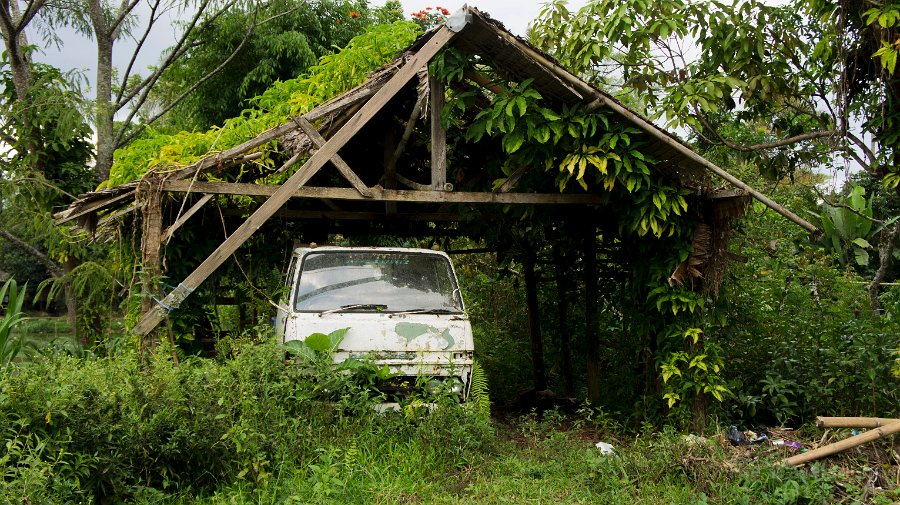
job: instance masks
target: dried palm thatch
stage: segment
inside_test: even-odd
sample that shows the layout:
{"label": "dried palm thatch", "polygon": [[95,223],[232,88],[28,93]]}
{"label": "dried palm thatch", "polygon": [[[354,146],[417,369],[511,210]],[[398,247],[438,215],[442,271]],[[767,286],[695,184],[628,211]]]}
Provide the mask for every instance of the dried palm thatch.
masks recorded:
{"label": "dried palm thatch", "polygon": [[729,254],[728,246],[732,221],[743,217],[750,201],[746,195],[714,200],[705,215],[707,222],[699,224],[696,228],[692,240],[692,252],[686,260],[679,264],[670,276],[668,282],[670,286],[683,286],[688,282],[692,291],[700,289],[706,294],[717,296],[727,268],[728,260],[736,255]]}
{"label": "dried palm thatch", "polygon": [[709,225],[702,223],[697,226],[694,232],[692,242],[692,251],[689,257],[678,265],[673,273],[669,277],[668,282],[670,286],[683,286],[686,281],[690,281],[691,289],[695,289],[695,281],[703,278],[703,274],[701,270],[707,262],[710,256],[710,249],[712,233]]}

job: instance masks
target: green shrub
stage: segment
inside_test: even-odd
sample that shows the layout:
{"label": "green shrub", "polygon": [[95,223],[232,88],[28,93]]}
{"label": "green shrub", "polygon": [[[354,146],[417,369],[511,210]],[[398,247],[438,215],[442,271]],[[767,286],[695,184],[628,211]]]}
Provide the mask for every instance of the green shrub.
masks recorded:
{"label": "green shrub", "polygon": [[[347,483],[352,467],[338,461],[385,458],[380,449],[405,441],[409,446],[398,454],[412,455],[409,464],[424,476],[444,468],[461,468],[482,456],[494,438],[489,423],[453,402],[412,421],[399,414],[377,415],[371,407],[373,395],[351,375],[324,366],[313,375],[304,367],[283,364],[284,352],[271,341],[231,346],[232,357],[219,362],[192,357],[176,366],[162,349],[143,370],[135,353],[90,360],[63,356],[43,357],[5,369],[0,376],[0,428],[5,443],[0,444],[0,463],[3,498],[19,502],[24,495],[33,502],[148,500],[159,493],[208,494],[236,482],[267,489],[275,481],[294,478],[294,469],[307,468],[302,487],[309,496],[361,498],[367,489]],[[334,480],[324,478],[337,472]]]}

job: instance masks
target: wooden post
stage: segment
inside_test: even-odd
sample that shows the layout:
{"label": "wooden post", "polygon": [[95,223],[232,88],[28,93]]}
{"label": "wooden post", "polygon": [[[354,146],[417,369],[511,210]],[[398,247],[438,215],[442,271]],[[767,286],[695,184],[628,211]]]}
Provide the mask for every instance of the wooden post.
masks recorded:
{"label": "wooden post", "polygon": [[[396,164],[393,160],[394,151],[397,147],[398,143],[393,129],[387,128],[385,132],[383,157],[384,171],[383,187],[386,189],[397,189],[396,168]],[[385,202],[385,214],[397,214],[397,206],[396,202]]]}
{"label": "wooden post", "polygon": [[[303,185],[351,139],[381,108],[415,76],[418,70],[429,62],[456,34],[444,26],[438,30],[398,72],[327,142],[308,159],[306,163],[267,200],[174,290],[160,303],[147,312],[132,330],[136,335],[145,335],[154,329],[172,309],[176,308],[188,296],[272,216],[281,208],[299,187]],[[289,163],[295,162],[300,156],[295,156]]]}
{"label": "wooden post", "polygon": [[900,432],[900,421],[896,421],[892,423],[846,439],[841,441],[824,446],[817,449],[788,458],[785,463],[789,465],[798,466],[805,463],[826,457],[877,439],[889,435]]}
{"label": "wooden post", "polygon": [[526,302],[528,313],[529,330],[535,391],[542,391],[547,389],[547,383],[542,339],[535,267],[535,257],[529,251],[524,259],[523,266],[523,271],[526,293]]}
{"label": "wooden post", "polygon": [[446,133],[441,123],[441,115],[445,100],[443,83],[429,73],[430,98],[431,148],[431,185],[434,190],[441,191],[446,190],[446,156],[447,152]]}
{"label": "wooden post", "polygon": [[[159,277],[161,273],[161,240],[163,231],[161,200],[161,190],[158,178],[152,176],[140,183],[141,193],[145,202],[142,211],[141,260],[140,280],[142,292],[141,297],[141,313],[147,313],[156,306],[160,297]],[[144,361],[148,355],[153,353],[159,342],[158,332],[152,331],[141,335],[140,346],[141,361]]]}
{"label": "wooden post", "polygon": [[562,247],[558,241],[553,247],[557,290],[557,323],[559,335],[561,360],[561,371],[564,382],[564,391],[566,395],[571,397],[574,393],[574,379],[572,370],[570,340],[570,330],[567,317],[568,313],[569,295],[571,291],[571,281],[568,277]]}
{"label": "wooden post", "polygon": [[818,416],[816,422],[817,427],[830,428],[863,428],[867,429],[876,428],[900,421],[900,419],[891,418],[849,417],[824,417]]}
{"label": "wooden post", "polygon": [[590,226],[586,231],[583,250],[584,256],[584,268],[583,277],[585,288],[585,329],[588,402],[592,405],[599,405],[601,399],[600,378],[601,374],[600,353],[599,318],[597,276],[597,259],[596,230],[594,226]]}

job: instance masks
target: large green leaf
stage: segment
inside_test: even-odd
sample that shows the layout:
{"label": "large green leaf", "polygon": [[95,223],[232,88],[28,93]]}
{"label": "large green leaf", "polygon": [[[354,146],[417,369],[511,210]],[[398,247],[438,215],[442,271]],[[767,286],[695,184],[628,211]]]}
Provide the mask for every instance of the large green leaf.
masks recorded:
{"label": "large green leaf", "polygon": [[331,341],[328,335],[321,333],[313,333],[307,337],[304,341],[307,347],[313,351],[322,352],[328,351],[331,347]]}

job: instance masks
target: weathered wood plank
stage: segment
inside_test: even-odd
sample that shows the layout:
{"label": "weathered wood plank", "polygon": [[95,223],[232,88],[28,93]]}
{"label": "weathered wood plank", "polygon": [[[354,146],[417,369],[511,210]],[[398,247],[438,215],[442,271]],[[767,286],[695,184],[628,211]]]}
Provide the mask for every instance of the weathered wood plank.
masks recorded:
{"label": "weathered wood plank", "polygon": [[[371,188],[372,198],[364,198],[355,190],[351,188],[319,187],[299,187],[289,196],[295,198],[372,201],[391,201],[417,203],[471,203],[494,204],[551,204],[600,205],[603,201],[598,195],[590,194],[537,193],[452,192],[428,190],[387,190],[377,186]],[[279,190],[279,186],[263,185],[241,183],[193,182],[193,190],[205,193],[230,194],[248,196],[272,196]],[[163,185],[164,190],[174,192],[187,192],[189,185],[188,181],[166,181]]]}
{"label": "weathered wood plank", "polygon": [[134,198],[135,190],[131,190],[116,196],[96,201],[81,207],[77,212],[69,214],[64,211],[56,214],[57,224],[62,224],[92,212],[129,197]]}
{"label": "weathered wood plank", "polygon": [[[315,219],[361,221],[391,221],[436,222],[455,222],[459,220],[459,215],[454,213],[440,212],[416,213],[399,213],[389,214],[378,212],[365,212],[318,210],[303,210],[281,209],[273,217],[292,219]],[[223,216],[240,216],[246,214],[237,209],[227,209],[222,211]]]}
{"label": "weathered wood plank", "polygon": [[[141,240],[141,264],[140,269],[141,291],[141,310],[145,312],[151,310],[155,305],[156,297],[160,295],[161,255],[162,211],[162,191],[159,185],[160,180],[155,176],[144,180],[139,187],[139,194],[144,201]],[[157,346],[159,342],[158,332],[148,332],[141,335],[140,344],[140,351],[141,361],[144,362]]]}
{"label": "weathered wood plank", "polygon": [[442,191],[447,190],[447,151],[446,132],[441,123],[441,116],[445,100],[444,84],[433,75],[429,74],[429,83],[431,138],[431,183],[432,189]]}
{"label": "weathered wood plank", "polygon": [[722,189],[724,190],[719,190],[708,193],[706,196],[711,199],[723,199],[741,197],[749,196],[748,193],[741,189]]}
{"label": "weathered wood plank", "polygon": [[394,76],[320,149],[265,202],[175,289],[141,318],[132,331],[141,336],[150,332],[163,320],[168,312],[175,308],[227,259],[285,203],[300,186],[304,184],[329,160],[410,80],[414,77],[419,69],[425,65],[454,38],[455,33],[442,26]]}
{"label": "weathered wood plank", "polygon": [[206,204],[214,195],[212,194],[206,194],[191,207],[171,225],[165,230],[163,232],[160,239],[162,243],[167,243],[171,237],[180,227]]}
{"label": "weathered wood plank", "polygon": [[135,211],[137,209],[142,207],[143,203],[139,204],[136,202],[131,204],[126,207],[106,215],[98,221],[97,228],[99,229],[114,220],[122,216]]}
{"label": "weathered wood plank", "polygon": [[[371,192],[369,189],[339,154],[335,154],[330,161],[338,169],[341,174],[362,196],[371,197]],[[325,145],[326,141],[306,118],[301,117],[294,119],[303,131],[318,148],[322,148]]]}

